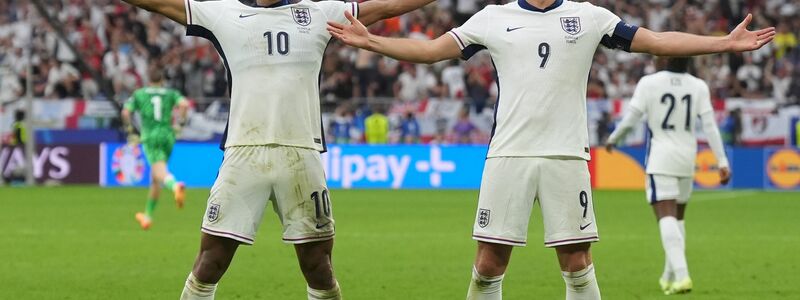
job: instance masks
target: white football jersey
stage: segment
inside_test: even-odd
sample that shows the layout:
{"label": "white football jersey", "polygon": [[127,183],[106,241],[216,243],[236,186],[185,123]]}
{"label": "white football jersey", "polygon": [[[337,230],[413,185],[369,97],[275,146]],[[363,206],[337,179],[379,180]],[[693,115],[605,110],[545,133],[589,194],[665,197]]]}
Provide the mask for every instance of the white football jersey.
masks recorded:
{"label": "white football jersey", "polygon": [[488,49],[497,70],[499,91],[495,120],[488,157],[506,157],[557,156],[590,160],[586,100],[588,76],[594,55],[599,44],[629,51],[631,42],[638,27],[627,24],[608,10],[585,2],[581,3],[559,0],[546,9],[537,9],[523,0],[519,0],[501,6],[489,5],[473,16],[462,26],[450,32],[467,58],[484,49]]}
{"label": "white football jersey", "polygon": [[645,171],[649,174],[658,174],[685,177],[692,177],[694,173],[697,150],[697,140],[695,134],[696,123],[700,115],[713,112],[708,85],[704,81],[686,73],[675,73],[667,71],[663,71],[643,77],[638,84],[630,103],[631,107],[641,112],[646,116],[649,137]]}
{"label": "white football jersey", "polygon": [[326,28],[328,21],[345,22],[344,11],[350,11],[354,16],[358,16],[358,4],[335,1],[315,2],[304,0],[291,4],[287,1],[282,1],[271,7],[260,7],[248,4],[255,1],[235,0],[186,0],[187,26],[187,35],[203,37],[211,41],[223,59],[226,66],[231,100],[230,115],[222,147],[277,144],[326,151],[321,119],[319,91],[319,76],[324,53],[331,37]]}

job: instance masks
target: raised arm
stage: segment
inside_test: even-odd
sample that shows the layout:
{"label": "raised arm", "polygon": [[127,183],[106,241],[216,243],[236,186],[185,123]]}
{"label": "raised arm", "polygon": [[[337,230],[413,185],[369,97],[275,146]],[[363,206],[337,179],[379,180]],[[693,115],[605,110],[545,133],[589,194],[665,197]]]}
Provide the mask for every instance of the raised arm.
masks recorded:
{"label": "raised arm", "polygon": [[747,28],[752,20],[752,15],[748,14],[744,21],[737,26],[731,33],[726,36],[715,37],[711,36],[703,36],[679,32],[654,32],[640,27],[634,37],[631,46],[631,51],[651,54],[661,56],[690,56],[729,52],[742,52],[756,50],[771,41],[775,35],[775,28],[772,27],[750,32]]}
{"label": "raised arm", "polygon": [[446,34],[434,40],[423,40],[392,38],[383,37],[370,34],[364,25],[351,14],[348,12],[344,13],[351,24],[347,25],[333,22],[328,22],[328,31],[335,37],[348,45],[376,52],[399,60],[417,63],[424,63],[429,64],[445,60],[457,58],[461,57],[461,51],[455,40]]}
{"label": "raised arm", "polygon": [[384,19],[395,17],[428,5],[428,4],[436,0],[370,0],[359,4],[359,8],[358,17],[359,21],[367,26]]}
{"label": "raised arm", "polygon": [[163,15],[183,25],[187,25],[187,20],[185,8],[185,0],[122,0],[131,5],[153,12]]}

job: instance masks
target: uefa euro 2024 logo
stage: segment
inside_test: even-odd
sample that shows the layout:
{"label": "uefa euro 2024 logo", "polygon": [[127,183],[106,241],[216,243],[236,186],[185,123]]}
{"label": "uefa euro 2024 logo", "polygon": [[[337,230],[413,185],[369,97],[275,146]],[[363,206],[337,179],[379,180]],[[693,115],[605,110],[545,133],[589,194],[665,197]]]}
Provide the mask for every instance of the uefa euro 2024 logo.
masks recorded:
{"label": "uefa euro 2024 logo", "polygon": [[112,155],[112,160],[111,169],[118,184],[123,185],[133,185],[140,182],[144,176],[146,165],[143,154],[140,147],[131,145],[124,145],[117,148]]}

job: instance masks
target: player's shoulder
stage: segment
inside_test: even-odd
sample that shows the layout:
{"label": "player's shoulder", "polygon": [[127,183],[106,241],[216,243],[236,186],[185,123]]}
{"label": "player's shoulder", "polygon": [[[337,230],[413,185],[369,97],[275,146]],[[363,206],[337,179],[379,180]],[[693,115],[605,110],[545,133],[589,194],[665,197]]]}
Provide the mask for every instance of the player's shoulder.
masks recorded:
{"label": "player's shoulder", "polygon": [[643,85],[652,84],[652,83],[661,81],[668,75],[663,72],[656,72],[651,74],[645,75],[641,77],[638,84]]}
{"label": "player's shoulder", "polygon": [[707,86],[707,82],[704,80],[694,75],[687,73],[687,78],[688,78],[695,84],[699,86]]}
{"label": "player's shoulder", "polygon": [[219,9],[231,7],[236,7],[245,4],[237,0],[189,0],[185,3],[191,7],[200,7],[210,9]]}
{"label": "player's shoulder", "polygon": [[595,5],[587,1],[583,2],[568,1],[564,1],[562,5],[565,9],[574,10],[580,12],[587,12],[591,13],[598,10],[605,10],[605,8],[598,6]]}
{"label": "player's shoulder", "polygon": [[146,88],[142,87],[142,88],[137,89],[133,91],[132,96],[133,99],[137,99],[142,96],[146,94]]}
{"label": "player's shoulder", "polygon": [[296,4],[301,5],[305,5],[316,8],[323,9],[327,9],[333,7],[341,7],[345,5],[358,5],[357,2],[348,3],[347,1],[339,0],[329,0],[315,1],[317,2],[306,0],[301,0],[295,3]]}

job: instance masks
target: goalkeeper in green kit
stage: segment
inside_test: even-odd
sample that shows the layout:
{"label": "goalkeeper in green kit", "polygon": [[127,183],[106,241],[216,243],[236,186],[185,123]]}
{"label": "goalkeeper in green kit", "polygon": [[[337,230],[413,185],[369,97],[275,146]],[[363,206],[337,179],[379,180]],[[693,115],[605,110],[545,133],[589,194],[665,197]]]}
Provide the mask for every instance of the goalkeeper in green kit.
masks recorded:
{"label": "goalkeeper in green kit", "polygon": [[[151,182],[145,212],[136,214],[136,219],[144,230],[148,230],[152,223],[152,216],[158,201],[162,186],[172,191],[178,208],[183,208],[185,197],[185,187],[184,183],[177,181],[167,168],[167,164],[176,140],[176,132],[179,132],[186,119],[189,105],[186,99],[176,90],[164,87],[163,82],[163,74],[158,70],[150,70],[150,85],[135,91],[122,110],[122,119],[126,127],[129,142],[136,144],[138,139],[131,121],[133,113],[138,112],[141,123],[141,142],[146,157],[151,168]],[[173,113],[177,110],[177,120],[173,120]]]}

